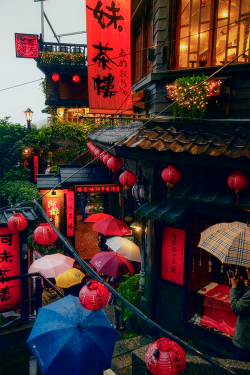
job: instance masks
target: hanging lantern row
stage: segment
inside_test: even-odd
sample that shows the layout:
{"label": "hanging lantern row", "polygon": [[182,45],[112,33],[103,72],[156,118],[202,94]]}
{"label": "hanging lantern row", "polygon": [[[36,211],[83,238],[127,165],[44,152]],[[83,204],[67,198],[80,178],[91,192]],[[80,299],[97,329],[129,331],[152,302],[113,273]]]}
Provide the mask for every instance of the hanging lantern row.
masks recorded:
{"label": "hanging lantern row", "polygon": [[[53,74],[52,75],[52,80],[55,82],[59,81],[60,78],[59,74],[55,73]],[[80,78],[78,75],[74,75],[72,78],[72,79],[75,83],[79,82]]]}
{"label": "hanging lantern row", "polygon": [[149,346],[146,355],[146,364],[149,371],[152,375],[166,375],[170,374],[173,375],[182,374],[185,368],[186,364],[186,356],[184,351],[181,346],[167,338],[161,338]]}
{"label": "hanging lantern row", "polygon": [[108,303],[109,295],[109,291],[104,285],[99,282],[95,280],[93,280],[89,282],[80,290],[79,297],[80,302],[83,307],[89,310],[98,310],[102,308]]}

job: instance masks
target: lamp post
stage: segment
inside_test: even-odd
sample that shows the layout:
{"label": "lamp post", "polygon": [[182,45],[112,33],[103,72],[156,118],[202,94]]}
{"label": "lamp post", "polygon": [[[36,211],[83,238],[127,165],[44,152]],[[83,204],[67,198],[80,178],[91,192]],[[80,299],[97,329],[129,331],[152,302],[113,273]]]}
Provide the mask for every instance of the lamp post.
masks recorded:
{"label": "lamp post", "polygon": [[27,122],[27,129],[30,130],[31,130],[31,124],[33,112],[29,107],[25,112],[24,110],[26,120]]}

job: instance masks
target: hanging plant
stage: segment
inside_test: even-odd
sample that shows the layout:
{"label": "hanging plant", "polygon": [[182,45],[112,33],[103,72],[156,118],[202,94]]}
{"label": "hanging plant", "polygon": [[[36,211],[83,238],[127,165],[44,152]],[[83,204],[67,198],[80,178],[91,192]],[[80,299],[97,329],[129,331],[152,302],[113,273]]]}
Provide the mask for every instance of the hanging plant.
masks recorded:
{"label": "hanging plant", "polygon": [[79,65],[84,64],[85,60],[85,55],[80,53],[75,54],[62,52],[53,52],[45,51],[39,53],[39,58],[40,62],[48,64],[59,63],[59,64],[63,64],[69,61],[71,61],[72,65]]}
{"label": "hanging plant", "polygon": [[[209,77],[202,75],[204,76],[196,76],[179,78],[172,84],[166,86],[167,90],[167,98],[177,102],[174,105],[174,118],[179,117],[183,120],[183,118],[187,118],[189,120],[196,117],[197,118],[203,119],[205,114],[207,104],[206,99],[208,95],[210,84],[210,82],[205,82],[195,89],[195,87]],[[191,90],[190,94],[184,95]]]}

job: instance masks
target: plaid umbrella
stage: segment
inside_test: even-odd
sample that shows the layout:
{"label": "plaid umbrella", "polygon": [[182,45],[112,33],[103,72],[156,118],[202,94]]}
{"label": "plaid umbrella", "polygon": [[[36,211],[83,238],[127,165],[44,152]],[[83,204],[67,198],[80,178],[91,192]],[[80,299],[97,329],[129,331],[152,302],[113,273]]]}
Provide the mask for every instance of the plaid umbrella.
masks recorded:
{"label": "plaid umbrella", "polygon": [[221,262],[229,264],[233,264],[241,266],[250,267],[250,227],[246,224],[239,222],[234,222],[232,223],[222,223],[216,224],[210,227],[201,233],[201,237],[198,246],[204,249],[218,258]]}

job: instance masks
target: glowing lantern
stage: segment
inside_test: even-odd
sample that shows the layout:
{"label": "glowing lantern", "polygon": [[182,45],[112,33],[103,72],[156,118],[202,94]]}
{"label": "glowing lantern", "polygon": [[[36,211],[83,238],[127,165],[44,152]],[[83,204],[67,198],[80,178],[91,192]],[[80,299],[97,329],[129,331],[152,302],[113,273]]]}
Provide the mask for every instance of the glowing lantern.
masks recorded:
{"label": "glowing lantern", "polygon": [[237,206],[239,203],[239,195],[248,185],[249,184],[249,180],[244,174],[241,170],[237,171],[236,171],[228,177],[227,181],[228,185],[231,189],[234,189],[236,194],[237,194]]}
{"label": "glowing lantern", "polygon": [[9,218],[7,224],[8,228],[12,231],[20,231],[24,230],[27,226],[27,220],[22,214],[18,213],[14,213],[12,217]]}
{"label": "glowing lantern", "polygon": [[113,156],[113,154],[109,152],[106,152],[103,158],[102,159],[103,163],[106,164],[107,164],[108,160]]}
{"label": "glowing lantern", "polygon": [[59,80],[59,75],[57,74],[53,74],[52,76],[52,80],[55,82]]}
{"label": "glowing lantern", "polygon": [[186,364],[186,356],[184,351],[181,346],[167,338],[161,338],[151,345],[148,349],[146,355],[146,364],[148,369],[151,374],[156,375],[166,375],[170,374],[173,375],[182,374],[185,368]]}
{"label": "glowing lantern", "polygon": [[74,75],[72,78],[75,83],[79,82],[80,78],[78,75]]}
{"label": "glowing lantern", "polygon": [[136,183],[137,179],[136,175],[131,171],[130,170],[126,170],[126,171],[122,173],[119,177],[119,180],[121,184],[125,186],[125,189],[127,189],[134,185]]}
{"label": "glowing lantern", "polygon": [[47,223],[43,223],[37,228],[36,229],[33,234],[33,239],[35,243],[45,246],[48,246],[55,242],[57,238],[57,236],[52,227]]}
{"label": "glowing lantern", "polygon": [[93,280],[89,282],[80,290],[79,297],[80,302],[83,307],[89,310],[98,310],[102,308],[107,304],[109,297],[109,291],[104,285],[99,282],[95,280]]}
{"label": "glowing lantern", "polygon": [[115,172],[123,166],[123,161],[118,157],[112,156],[107,162],[107,166],[114,172]]}
{"label": "glowing lantern", "polygon": [[161,174],[162,179],[166,182],[167,182],[168,190],[167,195],[169,192],[169,188],[174,186],[172,185],[180,180],[181,176],[180,172],[178,170],[175,166],[169,166],[163,170]]}

